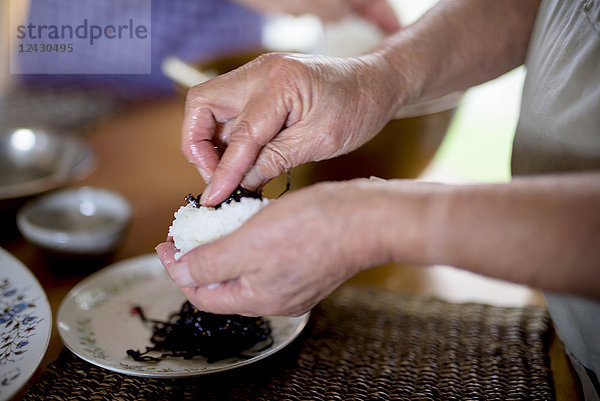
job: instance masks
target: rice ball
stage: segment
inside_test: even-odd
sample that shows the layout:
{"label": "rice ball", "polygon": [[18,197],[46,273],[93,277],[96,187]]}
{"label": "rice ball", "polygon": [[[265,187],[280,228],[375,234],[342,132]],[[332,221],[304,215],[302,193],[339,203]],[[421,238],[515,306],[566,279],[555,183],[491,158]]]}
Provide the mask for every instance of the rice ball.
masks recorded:
{"label": "rice ball", "polygon": [[237,201],[222,204],[218,209],[202,206],[196,207],[191,203],[181,207],[174,214],[175,219],[169,229],[169,234],[173,239],[175,246],[180,251],[175,254],[176,260],[189,251],[198,246],[218,239],[236,230],[246,221],[269,203],[268,199],[260,199],[244,197]]}

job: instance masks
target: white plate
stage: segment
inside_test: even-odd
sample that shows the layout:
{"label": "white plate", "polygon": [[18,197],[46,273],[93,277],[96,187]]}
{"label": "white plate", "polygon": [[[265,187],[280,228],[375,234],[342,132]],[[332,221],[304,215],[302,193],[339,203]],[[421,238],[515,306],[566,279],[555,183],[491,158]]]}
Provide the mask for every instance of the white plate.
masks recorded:
{"label": "white plate", "polygon": [[33,274],[18,260],[5,250],[0,247],[0,400],[8,400],[21,389],[38,367],[47,349],[51,335],[52,319],[51,309],[45,293]]}
{"label": "white plate", "polygon": [[104,368],[121,373],[137,376],[173,378],[193,376],[218,372],[240,367],[255,362],[279,351],[295,339],[306,325],[310,314],[295,318],[281,317],[268,317],[272,329],[273,345],[266,350],[246,353],[252,355],[251,359],[232,358],[210,363],[203,357],[195,357],[190,360],[179,358],[167,358],[157,363],[137,362],[126,354],[127,349],[144,350],[146,346],[150,346],[151,328],[143,323],[139,317],[132,314],[132,308],[140,305],[149,319],[166,320],[170,314],[180,309],[185,298],[178,288],[168,277],[156,255],[150,254],[120,262],[99,271],[76,285],[67,295],[60,306],[57,319],[59,333],[65,345],[84,360]]}

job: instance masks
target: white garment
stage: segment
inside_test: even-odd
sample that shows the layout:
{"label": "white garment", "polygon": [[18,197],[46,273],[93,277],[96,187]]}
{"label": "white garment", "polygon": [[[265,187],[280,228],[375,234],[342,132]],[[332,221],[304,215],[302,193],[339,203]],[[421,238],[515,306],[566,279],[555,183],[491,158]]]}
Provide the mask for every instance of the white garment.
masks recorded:
{"label": "white garment", "polygon": [[[600,170],[600,0],[544,0],[540,7],[530,43],[526,61],[527,75],[523,93],[521,112],[513,147],[512,167],[513,175],[592,170]],[[558,334],[575,364],[581,364],[600,377],[600,302],[557,294],[546,294],[547,304]],[[577,366],[587,400],[599,400],[598,389],[594,390],[593,377]]]}

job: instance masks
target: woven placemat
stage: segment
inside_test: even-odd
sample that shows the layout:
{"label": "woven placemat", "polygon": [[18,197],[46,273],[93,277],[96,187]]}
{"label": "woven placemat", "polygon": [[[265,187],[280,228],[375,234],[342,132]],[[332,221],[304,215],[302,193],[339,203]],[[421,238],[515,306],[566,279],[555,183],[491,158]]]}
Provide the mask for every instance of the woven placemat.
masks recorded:
{"label": "woven placemat", "polygon": [[87,363],[65,350],[27,393],[26,400],[246,400],[554,400],[552,377],[546,352],[546,340],[550,330],[549,316],[544,308],[504,308],[475,304],[457,304],[436,300],[404,296],[393,292],[345,287],[335,293],[315,308],[307,329],[294,343],[279,353],[263,361],[232,371],[182,380],[147,379],[118,374]]}

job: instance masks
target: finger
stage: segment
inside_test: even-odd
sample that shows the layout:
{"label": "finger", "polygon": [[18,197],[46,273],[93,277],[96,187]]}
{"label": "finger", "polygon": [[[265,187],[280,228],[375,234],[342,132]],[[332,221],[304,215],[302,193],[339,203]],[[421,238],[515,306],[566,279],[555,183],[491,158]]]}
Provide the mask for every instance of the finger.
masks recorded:
{"label": "finger", "polygon": [[296,134],[297,130],[294,126],[283,131],[272,141],[263,147],[258,156],[254,164],[245,176],[242,182],[242,187],[253,190],[263,187],[267,182],[294,167],[305,162],[312,161],[306,149],[308,144],[302,142]]}
{"label": "finger", "polygon": [[211,140],[215,134],[217,123],[211,111],[207,108],[199,108],[191,109],[187,108],[184,117],[182,128],[182,133],[181,150],[190,163],[194,164],[198,169],[206,182],[210,181],[210,176],[218,164],[219,158],[219,154]]}
{"label": "finger", "polygon": [[171,239],[171,241],[167,241],[159,244],[155,249],[158,256],[161,262],[165,268],[168,274],[170,274],[171,267],[175,264],[175,253],[178,251],[174,244]]}
{"label": "finger", "polygon": [[222,283],[227,281],[236,279],[241,274],[244,264],[242,260],[239,260],[239,252],[230,252],[232,247],[221,243],[230,241],[218,240],[215,242],[197,247],[182,256],[170,269],[171,278],[181,287],[186,287],[207,286],[216,283]]}
{"label": "finger", "polygon": [[393,8],[387,0],[375,0],[364,2],[358,6],[357,11],[358,14],[367,20],[375,24],[386,33],[391,34],[397,31],[401,28],[401,24]]}
{"label": "finger", "polygon": [[202,195],[201,202],[204,206],[213,206],[225,200],[241,182],[243,178],[254,163],[261,149],[276,136],[284,125],[288,116],[288,111],[283,101],[276,96],[263,93],[260,99],[251,99],[236,120],[229,136],[229,143],[222,156],[216,168],[209,184]]}
{"label": "finger", "polygon": [[236,314],[248,316],[258,316],[263,314],[255,311],[251,311],[248,302],[243,299],[240,287],[236,282],[227,282],[215,289],[210,289],[206,286],[200,287],[181,288],[184,294],[196,308],[203,311],[218,314]]}
{"label": "finger", "polygon": [[294,14],[299,15],[307,13],[311,13],[315,14],[325,22],[334,22],[342,20],[345,17],[352,14],[352,10],[346,1],[338,2],[327,1],[327,2],[318,4],[318,9],[314,9],[314,5],[307,4],[302,6],[303,9],[301,9]]}
{"label": "finger", "polygon": [[220,148],[221,154],[225,150],[229,143],[230,142],[231,132],[235,121],[230,121],[223,123],[218,123],[214,139],[213,141],[219,150]]}
{"label": "finger", "polygon": [[326,22],[337,21],[352,12],[346,1],[296,0],[292,0],[282,1],[278,0],[269,2],[252,0],[242,0],[246,3],[256,3],[257,8],[270,12],[281,13],[288,13],[293,15],[314,14]]}
{"label": "finger", "polygon": [[198,309],[207,312],[218,314],[235,314],[247,316],[290,316],[297,317],[302,315],[309,311],[314,306],[316,302],[297,302],[297,305],[283,305],[280,303],[274,303],[269,300],[260,299],[254,300],[246,295],[247,293],[239,281],[231,281],[221,285],[215,289],[211,289],[207,286],[182,288],[181,290],[188,300]]}
{"label": "finger", "polygon": [[204,179],[208,182],[219,161],[220,154],[212,141],[217,132],[219,124],[234,118],[242,107],[242,98],[241,94],[245,90],[238,77],[239,74],[233,73],[221,76],[212,80],[189,89],[186,99],[185,111],[182,126],[182,141],[181,145],[182,151],[188,160],[197,167]]}

